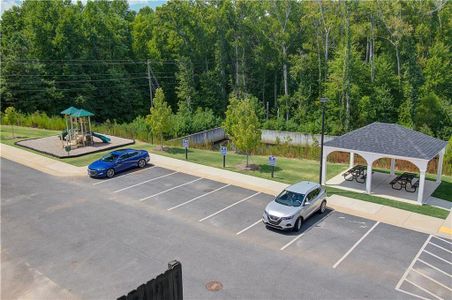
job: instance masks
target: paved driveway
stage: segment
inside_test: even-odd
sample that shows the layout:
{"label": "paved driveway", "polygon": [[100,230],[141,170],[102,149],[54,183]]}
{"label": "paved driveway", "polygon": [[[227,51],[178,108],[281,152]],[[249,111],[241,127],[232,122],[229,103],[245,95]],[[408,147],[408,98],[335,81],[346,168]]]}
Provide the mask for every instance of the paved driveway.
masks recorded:
{"label": "paved driveway", "polygon": [[[431,299],[445,298],[451,293],[452,241],[329,210],[323,215],[317,214],[306,222],[301,232],[297,233],[268,230],[260,221],[264,207],[273,197],[269,195],[153,166],[106,180],[89,179],[64,180],[46,175],[2,159],[2,259],[15,262],[2,269],[2,275],[11,273],[15,265],[26,262],[30,269],[37,270],[63,290],[83,299],[116,298],[165,270],[168,260],[177,259],[183,263],[184,294],[187,299],[233,298],[250,299],[313,299],[375,298],[386,299],[421,297]],[[204,285],[211,280],[221,281],[224,287],[220,292],[208,292]],[[14,290],[15,280],[7,276],[2,291]]]}

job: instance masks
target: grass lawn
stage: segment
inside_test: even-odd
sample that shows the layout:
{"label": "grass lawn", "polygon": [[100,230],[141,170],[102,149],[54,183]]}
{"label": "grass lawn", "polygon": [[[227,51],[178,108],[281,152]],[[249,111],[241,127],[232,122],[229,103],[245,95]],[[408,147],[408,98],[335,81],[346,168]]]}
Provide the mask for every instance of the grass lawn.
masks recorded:
{"label": "grass lawn", "polygon": [[[249,163],[259,166],[255,171],[243,170],[246,160],[246,156],[228,152],[226,160],[226,169],[232,171],[273,180],[290,184],[302,180],[317,181],[319,174],[319,162],[310,160],[283,158],[278,157],[275,169],[274,178],[271,178],[271,168],[268,164],[268,157],[264,156],[251,156]],[[328,187],[328,194],[336,194],[348,197],[389,206],[444,219],[448,216],[448,211],[426,205],[422,206],[396,201],[365,194],[341,190],[339,189]],[[51,136],[59,133],[59,131],[55,131],[21,127],[15,127],[16,136],[15,140],[11,138],[11,130],[9,126],[1,126],[0,130],[1,142],[6,144],[15,146],[14,142],[26,138]],[[190,149],[188,155],[189,161],[218,168],[222,168],[222,157],[219,152],[197,149]],[[162,155],[183,160],[185,159],[185,152],[183,148],[179,147],[168,147],[166,152],[154,150],[155,146],[147,143],[137,142],[133,147],[147,150],[151,153]],[[440,186],[432,196],[452,201],[452,176],[443,176],[443,180]],[[61,159],[60,160],[76,166],[86,166],[91,162],[99,158],[110,150],[106,151],[87,155],[81,157]],[[347,169],[348,164],[328,163],[327,176],[328,179]],[[434,175],[428,174],[427,179],[434,179]],[[383,172],[390,172],[387,170],[377,170]]]}

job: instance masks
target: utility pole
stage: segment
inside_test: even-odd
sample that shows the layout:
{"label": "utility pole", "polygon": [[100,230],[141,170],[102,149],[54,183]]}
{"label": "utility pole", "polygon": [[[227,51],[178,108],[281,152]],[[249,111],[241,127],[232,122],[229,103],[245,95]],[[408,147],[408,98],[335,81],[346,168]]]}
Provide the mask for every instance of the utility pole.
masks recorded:
{"label": "utility pole", "polygon": [[320,161],[319,183],[321,186],[322,182],[323,164],[323,151],[324,137],[324,133],[325,113],[325,109],[326,103],[330,100],[327,98],[320,98],[320,100],[322,107],[322,120],[321,125],[322,123],[321,136],[321,143],[320,148],[321,146]]}
{"label": "utility pole", "polygon": [[150,63],[148,58],[146,62],[147,66],[147,75],[149,86],[150,100],[151,108],[153,105],[153,101],[152,84],[151,77],[150,73],[151,73],[150,67]]}

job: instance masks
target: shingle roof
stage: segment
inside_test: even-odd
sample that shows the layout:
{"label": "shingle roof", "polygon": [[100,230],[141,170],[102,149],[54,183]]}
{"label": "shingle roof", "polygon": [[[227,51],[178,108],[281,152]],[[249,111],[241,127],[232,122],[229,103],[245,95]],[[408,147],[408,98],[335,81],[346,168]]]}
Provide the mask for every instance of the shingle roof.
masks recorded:
{"label": "shingle roof", "polygon": [[323,144],[326,146],[383,154],[423,159],[430,160],[439,153],[442,149],[446,147],[447,142],[401,126],[396,124],[392,124],[376,122],[345,134]]}

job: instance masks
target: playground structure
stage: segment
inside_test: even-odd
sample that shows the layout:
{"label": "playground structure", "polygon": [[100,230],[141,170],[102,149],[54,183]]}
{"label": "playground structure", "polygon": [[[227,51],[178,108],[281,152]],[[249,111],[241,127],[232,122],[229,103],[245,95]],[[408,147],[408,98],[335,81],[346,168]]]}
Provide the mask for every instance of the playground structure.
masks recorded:
{"label": "playground structure", "polygon": [[60,138],[63,143],[63,148],[70,150],[81,147],[90,146],[94,144],[94,137],[98,138],[104,143],[110,143],[110,138],[106,136],[93,132],[91,126],[91,118],[94,114],[86,110],[82,109],[78,109],[71,106],[60,113],[65,116],[66,122],[66,129],[60,134]]}

